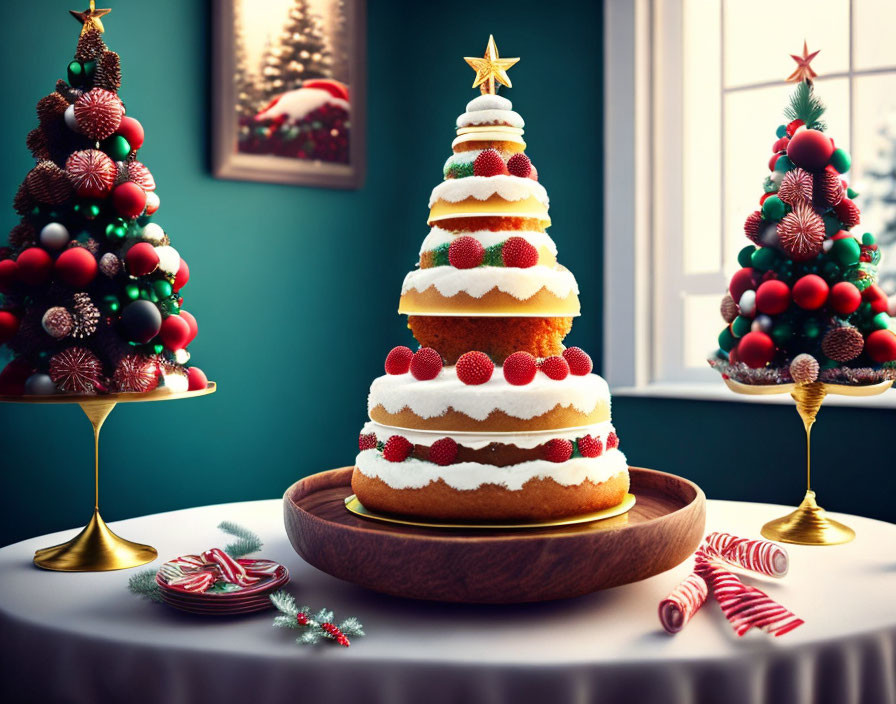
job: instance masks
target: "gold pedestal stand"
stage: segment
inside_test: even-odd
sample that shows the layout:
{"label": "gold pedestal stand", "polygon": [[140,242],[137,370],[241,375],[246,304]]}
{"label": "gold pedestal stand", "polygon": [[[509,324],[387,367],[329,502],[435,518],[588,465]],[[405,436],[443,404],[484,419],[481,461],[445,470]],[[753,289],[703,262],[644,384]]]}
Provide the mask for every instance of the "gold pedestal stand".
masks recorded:
{"label": "gold pedestal stand", "polygon": [[69,395],[43,396],[0,396],[0,402],[40,404],[79,404],[92,425],[94,438],[95,460],[94,464],[95,498],[93,514],[88,524],[76,537],[64,543],[35,551],[34,564],[44,569],[70,572],[119,570],[146,564],[157,558],[157,551],[151,546],[129,541],[112,532],[99,514],[99,436],[102,425],[116,405],[120,403],[173,400],[207,395],[215,392],[217,386],[211,381],[206,389],[177,393],[161,389],[144,393],[123,393],[91,396]]}
{"label": "gold pedestal stand", "polygon": [[796,404],[797,411],[803,422],[806,435],[806,474],[807,490],[804,498],[796,510],[785,516],[766,523],[760,532],[764,537],[781,542],[803,545],[835,545],[849,542],[855,538],[855,532],[850,528],[828,517],[823,509],[816,503],[816,495],[811,486],[811,430],[824,399],[829,394],[863,397],[877,395],[889,389],[893,382],[887,381],[872,385],[854,386],[818,382],[774,385],[748,385],[726,378],[725,382],[731,390],[744,395],[766,395],[790,393]]}

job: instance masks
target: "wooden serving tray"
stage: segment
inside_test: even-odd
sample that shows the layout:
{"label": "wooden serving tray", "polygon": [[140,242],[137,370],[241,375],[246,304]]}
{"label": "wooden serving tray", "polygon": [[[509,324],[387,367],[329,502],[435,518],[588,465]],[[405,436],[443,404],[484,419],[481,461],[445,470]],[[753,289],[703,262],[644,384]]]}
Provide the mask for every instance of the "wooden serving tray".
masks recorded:
{"label": "wooden serving tray", "polygon": [[631,468],[631,490],[638,500],[629,513],[597,522],[558,527],[511,530],[493,529],[442,529],[390,524],[360,517],[347,511],[343,502],[351,493],[352,466],[311,475],[293,484],[284,495],[285,529],[296,552],[310,564],[333,576],[376,591],[409,598],[466,603],[516,603],[568,598],[644,579],[679,565],[695,551],[703,537],[705,521],[705,494],[696,484],[677,476],[648,469]]}

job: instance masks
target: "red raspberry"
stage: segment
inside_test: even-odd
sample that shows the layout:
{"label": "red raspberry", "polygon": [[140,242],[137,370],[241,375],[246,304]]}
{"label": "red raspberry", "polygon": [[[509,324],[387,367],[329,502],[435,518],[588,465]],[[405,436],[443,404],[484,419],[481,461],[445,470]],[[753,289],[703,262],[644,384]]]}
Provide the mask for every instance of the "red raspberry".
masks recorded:
{"label": "red raspberry", "polygon": [[583,457],[590,458],[599,457],[603,452],[603,445],[600,439],[590,435],[586,435],[578,439],[578,448],[580,453]]}
{"label": "red raspberry", "polygon": [[405,346],[396,346],[389,352],[385,361],[385,370],[388,375],[398,375],[407,373],[409,369],[414,354],[412,350]]}
{"label": "red raspberry", "polygon": [[618,448],[619,444],[619,440],[617,435],[615,432],[611,432],[607,437],[606,446],[608,450],[614,449]]}
{"label": "red raspberry", "polygon": [[386,460],[392,462],[401,462],[408,458],[414,447],[406,438],[398,435],[393,435],[386,442],[383,449],[383,455]]}
{"label": "red raspberry", "polygon": [[486,149],[477,156],[474,162],[474,175],[488,177],[498,175],[508,175],[508,167],[495,149]]}
{"label": "red raspberry", "polygon": [[530,176],[532,169],[531,160],[523,153],[517,153],[510,157],[507,163],[507,168],[510,174],[522,178],[527,178]]}
{"label": "red raspberry", "polygon": [[518,236],[514,236],[506,240],[502,248],[502,259],[505,267],[528,268],[537,264],[538,260],[538,252],[535,247],[522,237]]}
{"label": "red raspberry", "polygon": [[494,368],[494,363],[485,353],[477,351],[472,351],[461,355],[457,361],[455,367],[457,376],[464,384],[471,385],[478,385],[486,383],[491,378]]}
{"label": "red raspberry", "polygon": [[561,356],[551,356],[542,360],[539,365],[540,370],[553,380],[563,380],[568,376],[570,369],[568,362]]}
{"label": "red raspberry", "polygon": [[563,358],[567,361],[571,375],[583,376],[589,374],[593,368],[592,360],[588,354],[578,347],[571,347],[564,350],[562,354]]}
{"label": "red raspberry", "polygon": [[458,446],[455,440],[449,437],[438,440],[431,445],[429,452],[429,460],[434,463],[443,466],[451,465],[456,461],[458,452]]}
{"label": "red raspberry", "polygon": [[544,458],[548,461],[558,463],[567,461],[571,458],[573,451],[573,444],[570,440],[556,438],[547,442],[544,447]]}
{"label": "red raspberry", "polygon": [[375,449],[377,445],[377,438],[375,434],[376,433],[360,434],[359,437],[359,450],[363,451],[370,449]]}
{"label": "red raspberry", "polygon": [[415,379],[420,380],[430,380],[435,378],[442,369],[443,365],[442,359],[438,352],[431,348],[426,347],[420,349],[414,354],[410,364],[410,372]]}
{"label": "red raspberry", "polygon": [[519,386],[531,383],[535,376],[537,371],[537,363],[535,357],[528,352],[520,351],[514,353],[507,357],[503,365],[503,370],[504,376],[508,383]]}
{"label": "red raspberry", "polygon": [[449,247],[448,255],[450,264],[456,268],[461,269],[469,269],[477,267],[482,263],[485,253],[484,248],[478,240],[470,236],[462,236],[452,241]]}

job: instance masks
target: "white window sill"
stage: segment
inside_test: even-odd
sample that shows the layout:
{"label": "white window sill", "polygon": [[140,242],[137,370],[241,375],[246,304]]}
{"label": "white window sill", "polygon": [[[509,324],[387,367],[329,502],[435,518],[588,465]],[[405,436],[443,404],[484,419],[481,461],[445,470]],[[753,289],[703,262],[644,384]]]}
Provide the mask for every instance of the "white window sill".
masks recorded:
{"label": "white window sill", "polygon": [[[734,393],[720,381],[718,383],[702,382],[678,383],[657,383],[636,387],[620,387],[611,390],[614,397],[644,398],[663,398],[689,400],[775,404],[792,404],[794,400],[786,393],[772,395],[750,396]],[[888,409],[896,409],[896,391],[891,389],[877,396],[865,397],[851,397],[833,394],[829,394],[824,401],[825,406],[843,406]]]}

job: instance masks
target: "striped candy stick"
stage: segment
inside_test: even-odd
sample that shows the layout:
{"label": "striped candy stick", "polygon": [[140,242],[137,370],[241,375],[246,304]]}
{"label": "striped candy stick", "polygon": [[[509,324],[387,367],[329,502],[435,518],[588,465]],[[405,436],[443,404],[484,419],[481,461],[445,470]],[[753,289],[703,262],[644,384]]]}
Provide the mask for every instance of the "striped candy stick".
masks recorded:
{"label": "striped candy stick", "polygon": [[222,550],[218,548],[213,548],[202,553],[202,558],[209,562],[215,563],[220,569],[224,577],[225,581],[242,586],[247,586],[258,581],[259,578],[248,575],[244,567],[238,562]]}
{"label": "striped candy stick", "polygon": [[194,592],[204,592],[212,586],[216,580],[216,572],[210,571],[205,571],[197,572],[168,581],[169,586],[181,586],[185,591]]}
{"label": "striped candy stick", "polygon": [[706,547],[707,551],[734,565],[772,577],[782,577],[787,574],[789,567],[789,555],[782,546],[767,540],[754,540],[738,537],[728,533],[713,532],[706,537]]}
{"label": "striped candy stick", "polygon": [[692,573],[673,590],[659,605],[659,619],[664,629],[669,633],[677,633],[685,626],[706,600],[708,592],[707,582],[698,573]]}

